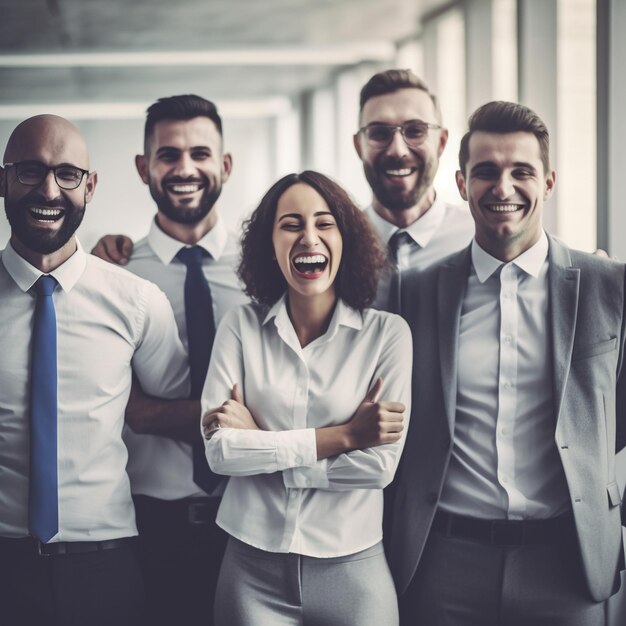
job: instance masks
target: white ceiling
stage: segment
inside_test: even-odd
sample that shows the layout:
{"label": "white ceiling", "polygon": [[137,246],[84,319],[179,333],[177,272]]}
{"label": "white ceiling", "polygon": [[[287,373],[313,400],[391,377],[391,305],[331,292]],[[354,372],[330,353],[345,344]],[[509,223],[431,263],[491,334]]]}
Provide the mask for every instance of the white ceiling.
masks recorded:
{"label": "white ceiling", "polygon": [[363,61],[391,62],[394,44],[419,32],[421,15],[448,3],[443,0],[167,0],[0,0],[0,106],[37,104],[150,102],[160,96],[183,93],[197,93],[218,101],[249,102],[294,95],[320,85],[328,84],[339,70]]}

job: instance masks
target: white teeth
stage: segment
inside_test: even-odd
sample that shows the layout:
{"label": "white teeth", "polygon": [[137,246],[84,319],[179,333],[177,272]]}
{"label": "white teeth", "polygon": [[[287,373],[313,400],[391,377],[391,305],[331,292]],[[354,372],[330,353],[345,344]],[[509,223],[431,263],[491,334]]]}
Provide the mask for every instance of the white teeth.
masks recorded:
{"label": "white teeth", "polygon": [[39,216],[46,217],[56,217],[61,216],[62,210],[58,209],[52,209],[36,207],[31,207],[31,212]]}
{"label": "white teeth", "polygon": [[514,212],[522,208],[522,205],[516,204],[487,204],[486,207],[490,210],[496,212]]}
{"label": "white teeth", "polygon": [[176,193],[192,193],[197,191],[201,188],[199,184],[183,184],[179,185],[171,185],[170,189]]}
{"label": "white teeth", "polygon": [[411,169],[413,168],[402,168],[404,169],[385,170],[385,173],[390,176],[407,176],[411,174],[413,170]]}
{"label": "white teeth", "polygon": [[319,255],[300,256],[294,259],[294,263],[318,264],[325,263],[326,259],[323,255]]}

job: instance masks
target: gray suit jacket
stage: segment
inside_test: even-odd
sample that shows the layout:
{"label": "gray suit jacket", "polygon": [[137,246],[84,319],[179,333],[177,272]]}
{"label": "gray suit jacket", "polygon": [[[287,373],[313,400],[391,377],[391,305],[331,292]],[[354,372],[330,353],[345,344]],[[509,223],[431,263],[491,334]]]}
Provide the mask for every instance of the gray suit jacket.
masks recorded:
{"label": "gray suit jacket", "polygon": [[[553,238],[549,238],[549,314],[553,361],[553,389],[555,424],[554,444],[558,450],[567,481],[589,593],[598,602],[615,592],[623,557],[620,512],[621,496],[615,477],[615,455],[626,443],[626,374],[622,375],[625,333],[625,266],[620,263],[569,249]],[[471,264],[469,247],[425,271],[409,274],[403,282],[402,314],[412,327],[414,346],[413,409],[403,457],[394,482],[391,523],[386,540],[389,561],[399,594],[403,593],[414,575],[431,526],[451,454],[456,409],[457,349],[461,307]]]}

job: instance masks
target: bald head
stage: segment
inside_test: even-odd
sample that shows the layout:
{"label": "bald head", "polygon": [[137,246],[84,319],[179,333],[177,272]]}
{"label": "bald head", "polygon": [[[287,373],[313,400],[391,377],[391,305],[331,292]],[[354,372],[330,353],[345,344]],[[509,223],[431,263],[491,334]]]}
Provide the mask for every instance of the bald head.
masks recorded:
{"label": "bald head", "polygon": [[16,127],[9,138],[4,155],[4,162],[15,162],[31,160],[37,160],[44,163],[55,164],[68,163],[84,169],[89,169],[89,160],[87,147],[85,141],[80,132],[70,121],[58,116],[46,114],[32,117],[25,120]]}
{"label": "bald head", "polygon": [[21,122],[11,134],[4,155],[5,166],[0,168],[0,196],[4,196],[6,216],[11,227],[11,244],[16,251],[32,264],[44,271],[50,271],[68,259],[76,249],[74,234],[84,216],[86,205],[93,196],[97,181],[97,174],[90,170],[86,143],[78,129],[66,119],[52,115],[39,115]]}

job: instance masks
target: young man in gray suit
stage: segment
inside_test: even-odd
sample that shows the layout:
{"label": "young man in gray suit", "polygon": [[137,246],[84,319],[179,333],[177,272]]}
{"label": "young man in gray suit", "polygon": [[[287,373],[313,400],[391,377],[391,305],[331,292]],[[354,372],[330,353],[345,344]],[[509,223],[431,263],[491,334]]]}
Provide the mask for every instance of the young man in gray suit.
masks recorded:
{"label": "young man in gray suit", "polygon": [[491,101],[470,117],[469,130],[462,140],[457,183],[462,197],[468,201],[475,224],[475,236],[470,246],[428,270],[410,274],[403,283],[402,312],[413,330],[415,354],[412,418],[402,462],[398,472],[388,553],[400,600],[402,623],[491,626],[604,625],[606,599],[617,590],[623,560],[619,489],[615,477],[615,454],[626,444],[623,363],[624,344],[624,264],[572,250],[543,232],[542,209],[557,179],[549,164],[549,137],[545,125],[533,111],[519,104]]}

